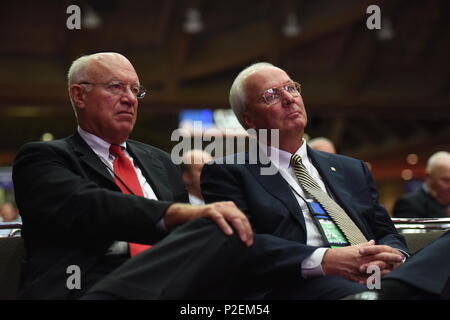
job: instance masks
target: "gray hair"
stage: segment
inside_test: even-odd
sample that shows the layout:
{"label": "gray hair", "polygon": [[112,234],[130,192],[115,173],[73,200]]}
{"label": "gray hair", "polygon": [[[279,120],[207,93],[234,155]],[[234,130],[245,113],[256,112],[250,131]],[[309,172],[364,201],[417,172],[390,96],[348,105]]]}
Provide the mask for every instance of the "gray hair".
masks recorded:
{"label": "gray hair", "polygon": [[243,119],[242,114],[246,111],[247,107],[246,98],[246,94],[244,88],[244,83],[247,77],[263,69],[270,68],[279,68],[270,63],[264,62],[259,62],[251,65],[242,70],[235,79],[231,87],[229,94],[229,102],[232,109],[236,117],[242,126],[246,129],[248,127],[245,123]]}
{"label": "gray hair", "polygon": [[427,162],[426,173],[430,174],[434,169],[437,165],[443,161],[448,161],[450,164],[450,153],[446,151],[439,151],[430,156],[430,157]]}
{"label": "gray hair", "polygon": [[68,83],[69,97],[72,105],[76,115],[75,105],[70,94],[70,88],[72,84],[78,83],[86,80],[89,76],[89,68],[90,62],[99,54],[93,54],[91,55],[84,55],[73,61],[70,67],[67,75]]}

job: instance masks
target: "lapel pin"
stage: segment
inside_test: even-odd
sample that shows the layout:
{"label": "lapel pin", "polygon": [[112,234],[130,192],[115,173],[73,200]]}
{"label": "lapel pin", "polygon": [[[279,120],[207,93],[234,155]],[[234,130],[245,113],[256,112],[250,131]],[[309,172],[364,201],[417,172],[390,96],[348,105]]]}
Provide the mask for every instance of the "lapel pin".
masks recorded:
{"label": "lapel pin", "polygon": [[332,171],[336,172],[336,169],[334,167],[330,167]]}

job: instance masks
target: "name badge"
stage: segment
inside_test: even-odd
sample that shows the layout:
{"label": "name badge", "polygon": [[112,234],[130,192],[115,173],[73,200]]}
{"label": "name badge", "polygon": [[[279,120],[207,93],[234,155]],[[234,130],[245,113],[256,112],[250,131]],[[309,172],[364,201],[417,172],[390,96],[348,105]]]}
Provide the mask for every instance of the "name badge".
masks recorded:
{"label": "name badge", "polygon": [[336,247],[340,247],[349,245],[349,243],[342,232],[321,205],[317,202],[312,201],[308,201],[309,206],[311,213],[318,222],[323,232],[323,234],[326,238],[329,244],[332,248]]}

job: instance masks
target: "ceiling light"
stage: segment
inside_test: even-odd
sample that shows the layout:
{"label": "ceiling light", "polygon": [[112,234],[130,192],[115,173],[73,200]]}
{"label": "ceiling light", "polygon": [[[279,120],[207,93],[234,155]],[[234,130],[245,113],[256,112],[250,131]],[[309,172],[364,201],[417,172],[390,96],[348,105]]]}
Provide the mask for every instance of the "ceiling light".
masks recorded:
{"label": "ceiling light", "polygon": [[407,180],[407,181],[412,179],[413,177],[413,171],[409,169],[405,169],[401,172],[401,176],[403,180]]}
{"label": "ceiling light", "polygon": [[394,30],[392,26],[392,22],[390,18],[388,17],[384,18],[382,18],[381,25],[381,29],[377,31],[377,38],[380,40],[385,41],[390,40],[394,38],[395,34]]}
{"label": "ceiling light", "polygon": [[417,154],[409,154],[406,159],[407,163],[411,165],[416,165],[418,162],[419,158]]}
{"label": "ceiling light", "polygon": [[201,32],[203,29],[203,23],[201,19],[201,14],[199,10],[194,8],[191,8],[186,11],[186,18],[185,22],[183,26],[183,30],[187,33],[191,34],[195,34]]}
{"label": "ceiling light", "polygon": [[297,36],[302,32],[302,28],[300,24],[298,22],[297,16],[293,13],[289,13],[285,24],[282,30],[283,35],[287,37],[293,37]]}
{"label": "ceiling light", "polygon": [[87,29],[95,29],[99,27],[102,23],[102,21],[100,17],[89,5],[84,8],[84,12],[82,12],[82,26]]}

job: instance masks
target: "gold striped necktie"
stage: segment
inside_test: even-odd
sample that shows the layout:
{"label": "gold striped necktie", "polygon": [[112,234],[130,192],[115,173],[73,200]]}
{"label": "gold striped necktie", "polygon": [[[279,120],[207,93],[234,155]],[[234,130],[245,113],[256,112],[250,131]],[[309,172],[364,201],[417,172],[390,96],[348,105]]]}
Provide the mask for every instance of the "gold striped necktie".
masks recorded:
{"label": "gold striped necktie", "polygon": [[299,181],[301,186],[306,193],[317,201],[329,215],[333,221],[339,228],[345,236],[350,244],[355,245],[368,241],[361,231],[342,208],[322,190],[318,184],[312,178],[307,172],[303,164],[300,156],[294,153],[291,158],[291,164],[294,170],[296,176]]}

